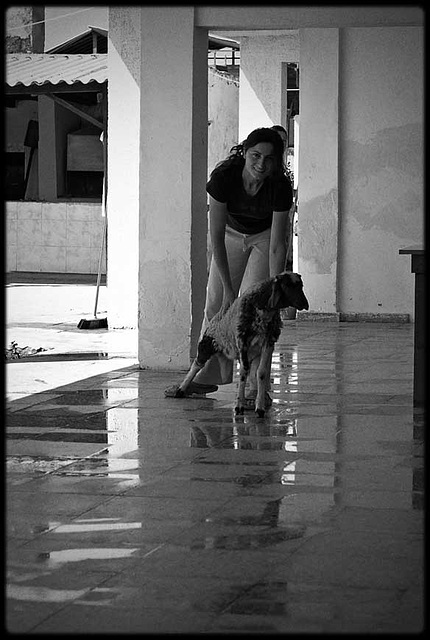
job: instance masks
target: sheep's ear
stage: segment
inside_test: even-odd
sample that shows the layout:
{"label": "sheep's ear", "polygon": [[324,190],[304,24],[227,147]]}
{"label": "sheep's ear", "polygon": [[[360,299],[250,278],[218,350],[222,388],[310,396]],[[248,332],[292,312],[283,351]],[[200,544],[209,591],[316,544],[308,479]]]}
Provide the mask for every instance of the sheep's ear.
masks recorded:
{"label": "sheep's ear", "polygon": [[276,309],[282,309],[290,306],[290,299],[289,290],[290,278],[288,274],[282,274],[277,276],[276,276],[272,282],[272,288],[271,293],[268,300],[268,304],[269,308]]}

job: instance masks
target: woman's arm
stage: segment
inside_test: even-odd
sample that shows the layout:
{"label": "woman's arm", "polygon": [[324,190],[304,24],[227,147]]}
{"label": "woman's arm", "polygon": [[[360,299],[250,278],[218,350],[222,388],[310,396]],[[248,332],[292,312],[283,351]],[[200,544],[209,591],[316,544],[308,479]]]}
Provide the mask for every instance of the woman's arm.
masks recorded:
{"label": "woman's arm", "polygon": [[270,278],[285,270],[287,239],[289,215],[289,211],[273,211],[273,217],[271,231],[269,254],[269,260]]}
{"label": "woman's arm", "polygon": [[225,311],[235,299],[235,294],[233,290],[225,245],[225,230],[227,215],[227,205],[216,200],[211,196],[209,196],[209,214],[210,234],[213,258],[218,268],[223,285],[224,291],[223,295],[222,310]]}

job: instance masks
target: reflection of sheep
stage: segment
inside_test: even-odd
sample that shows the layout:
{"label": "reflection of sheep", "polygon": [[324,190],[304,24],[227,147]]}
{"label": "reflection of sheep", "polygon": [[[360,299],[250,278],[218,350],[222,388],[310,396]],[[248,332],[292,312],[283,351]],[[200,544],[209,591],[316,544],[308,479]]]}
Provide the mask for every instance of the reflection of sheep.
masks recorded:
{"label": "reflection of sheep", "polygon": [[235,413],[243,413],[245,406],[245,386],[251,367],[257,378],[257,394],[255,410],[259,418],[264,416],[266,391],[270,378],[271,359],[274,346],[280,335],[282,324],[279,310],[291,306],[299,310],[308,309],[309,305],[303,290],[301,275],[291,272],[283,272],[250,288],[232,303],[224,315],[216,314],[209,323],[198,345],[197,356],[190,369],[177,391],[175,397],[184,397],[189,385],[208,360],[216,353],[221,353],[230,360],[240,359],[240,378],[238,394],[235,409]]}

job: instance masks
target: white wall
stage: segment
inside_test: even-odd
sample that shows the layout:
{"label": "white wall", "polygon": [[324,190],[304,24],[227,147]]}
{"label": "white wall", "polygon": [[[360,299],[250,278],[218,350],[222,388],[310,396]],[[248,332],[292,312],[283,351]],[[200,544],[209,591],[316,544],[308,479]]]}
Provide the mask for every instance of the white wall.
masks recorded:
{"label": "white wall", "polygon": [[140,87],[141,53],[140,7],[126,7],[114,6],[109,8],[109,39],[108,56],[109,74],[108,97],[108,155],[107,188],[108,248],[108,277],[107,281],[109,326],[113,328],[131,327],[136,329],[138,320],[139,227],[140,131]]}
{"label": "white wall", "polygon": [[338,207],[338,60],[339,56],[338,29],[300,29],[300,108],[299,181],[298,242],[298,269],[303,278],[311,311],[330,313],[336,312]]}
{"label": "white wall", "polygon": [[[130,126],[136,136],[140,129],[139,189],[132,194],[139,199],[139,361],[141,366],[178,369],[188,367],[190,351],[201,317],[201,294],[205,280],[206,242],[206,195],[204,187],[207,175],[207,44],[205,40],[207,29],[268,29],[283,30],[299,29],[304,32],[300,44],[301,88],[304,94],[300,117],[300,174],[299,225],[303,227],[299,263],[312,309],[330,312],[338,309],[350,282],[360,282],[360,296],[371,286],[369,269],[346,272],[352,263],[354,236],[347,242],[348,223],[354,224],[355,181],[360,182],[360,158],[346,147],[365,121],[355,110],[356,101],[365,96],[371,106],[368,115],[372,118],[379,99],[389,116],[383,127],[413,126],[413,134],[422,134],[422,116],[414,106],[416,121],[403,113],[422,91],[422,77],[412,68],[422,56],[422,46],[416,37],[423,29],[411,29],[411,39],[406,43],[401,36],[398,44],[405,60],[399,61],[400,75],[395,70],[396,53],[391,24],[423,24],[421,10],[378,7],[371,8],[277,7],[141,7],[142,66],[140,76],[140,127],[134,128],[134,116]],[[281,117],[281,98],[277,103],[269,94],[280,78],[279,61],[289,57],[281,52],[276,73],[267,62],[259,60],[272,75],[270,85],[255,84],[252,88],[262,110],[244,125],[243,135],[254,127],[275,122]],[[401,171],[396,174],[408,187],[414,215],[404,218],[405,229],[390,246],[386,241],[379,247],[382,253],[393,248],[398,240],[422,237],[420,184],[412,180],[405,161],[399,160]],[[381,92],[375,80],[358,95],[358,88],[350,86],[363,74],[364,67],[380,78]],[[370,160],[378,173],[380,150],[399,153],[395,144],[370,147]],[[413,145],[407,148],[407,156],[418,176],[422,173],[421,155]],[[381,189],[378,214],[393,206],[392,191]],[[396,309],[395,272],[391,286],[390,309]],[[400,95],[408,91],[411,97],[397,98],[390,83],[396,81]],[[109,90],[120,92],[119,100],[125,96],[120,79]],[[113,152],[124,162],[120,139]],[[344,40],[338,38],[346,27],[354,27]],[[405,275],[404,283],[410,281],[410,297],[413,290],[412,277]],[[367,310],[368,298],[361,297],[362,310]],[[411,312],[411,298],[404,300],[404,307]],[[110,268],[122,268],[119,259]],[[409,274],[409,266],[403,263],[404,274]],[[338,287],[343,270],[346,280]],[[381,49],[378,30],[385,44]],[[268,95],[258,95],[265,87]],[[345,167],[350,175],[345,182]],[[415,79],[420,85],[417,93]]]}
{"label": "white wall", "polygon": [[283,100],[282,63],[298,61],[300,70],[300,105],[301,137],[295,156],[300,170],[298,232],[298,254],[294,261],[305,281],[307,294],[313,311],[332,313],[336,311],[337,227],[338,216],[337,195],[337,175],[338,35],[338,29],[303,29],[299,31],[287,31],[282,35],[241,35],[241,60],[239,122],[240,139],[244,139],[253,128],[282,123]]}
{"label": "white wall", "polygon": [[[153,160],[149,157],[141,171],[140,166],[140,128],[141,39],[141,7],[109,7],[109,48],[108,193],[108,236],[109,258],[108,281],[109,323],[111,327],[138,326],[139,276],[140,258],[145,262],[154,248],[143,252],[139,242],[139,183],[141,175],[145,176]],[[223,158],[237,141],[238,117],[238,84],[215,71],[211,70],[208,86],[208,118],[213,121],[208,130],[209,146],[209,167]],[[160,123],[161,131],[169,127],[173,128],[168,144],[163,144],[160,150],[164,162],[175,163],[172,172],[174,183],[178,178],[178,164],[182,167],[180,144],[176,138],[180,132],[180,114],[175,113]],[[165,210],[167,217],[164,237],[169,238],[174,207]],[[154,139],[154,129],[147,132],[147,139],[160,146],[162,137]],[[164,71],[160,69],[160,75],[154,77],[154,93],[162,89],[158,85],[158,78],[162,78]],[[188,75],[192,72],[190,59],[186,58],[184,73]],[[163,183],[169,173],[162,169],[160,177]],[[170,90],[175,94],[175,87],[179,79],[173,79]],[[163,283],[153,281],[158,290],[162,290]],[[146,212],[141,221],[145,235]],[[159,188],[158,194],[164,194],[165,184]],[[157,198],[157,207],[163,202],[163,198]],[[180,204],[175,195],[175,206]],[[160,110],[166,107],[159,102]],[[146,304],[141,300],[143,311]]]}
{"label": "white wall", "polygon": [[144,6],[142,10],[142,31],[140,184],[139,271],[139,365],[160,368],[189,368],[191,350],[197,341],[203,310],[207,274],[202,265],[206,264],[207,202],[205,187],[207,175],[207,97],[208,87],[207,64],[207,32],[194,29],[194,7],[154,7]]}
{"label": "white wall", "polygon": [[239,82],[232,78],[209,67],[208,82],[208,119],[210,123],[208,130],[208,175],[217,163],[224,159],[229,153],[232,146],[238,143],[239,139],[238,135],[239,117]]}
{"label": "white wall", "polygon": [[282,62],[299,62],[299,35],[297,31],[285,31],[285,35],[248,35],[240,37],[241,49],[241,58],[239,102],[239,139],[243,141],[254,128],[265,126],[269,127],[275,124],[282,124],[282,97],[281,90]]}
{"label": "white wall", "polygon": [[[232,147],[240,142],[239,133],[239,81],[210,67],[208,68],[208,119],[210,123],[208,127],[208,179],[211,172],[217,164],[228,156]],[[209,271],[211,256],[211,248],[209,227],[208,223],[207,244],[207,270]]]}
{"label": "white wall", "polygon": [[[97,274],[103,228],[102,210],[100,203],[44,202],[15,201],[5,203],[7,243],[7,271],[18,271]],[[106,273],[106,257],[103,251],[102,262],[102,273]]]}
{"label": "white wall", "polygon": [[196,26],[222,30],[234,30],[237,34],[241,29],[254,30],[278,30],[308,28],[332,28],[374,26],[412,25],[423,24],[424,20],[424,9],[419,6],[389,6],[379,5],[353,6],[349,5],[337,6],[311,6],[283,5],[276,5],[247,6],[235,5],[204,5],[196,7]]}
{"label": "white wall", "polygon": [[241,74],[239,116],[239,138],[243,139],[256,126],[270,126],[280,119],[282,103],[281,90],[281,65],[283,61],[300,61],[300,110],[298,250],[298,269],[304,276],[312,310],[325,313],[386,314],[413,314],[414,283],[408,259],[397,255],[400,247],[423,242],[423,31],[421,27],[374,27],[346,29],[300,29],[300,42],[289,33],[277,36],[241,34]]}
{"label": "white wall", "polygon": [[341,151],[340,200],[341,213],[340,238],[339,305],[343,312],[395,313],[413,313],[414,277],[410,272],[410,257],[398,255],[399,248],[424,242],[423,170],[423,29],[419,27],[393,27],[366,29],[347,29],[342,33],[340,146]]}

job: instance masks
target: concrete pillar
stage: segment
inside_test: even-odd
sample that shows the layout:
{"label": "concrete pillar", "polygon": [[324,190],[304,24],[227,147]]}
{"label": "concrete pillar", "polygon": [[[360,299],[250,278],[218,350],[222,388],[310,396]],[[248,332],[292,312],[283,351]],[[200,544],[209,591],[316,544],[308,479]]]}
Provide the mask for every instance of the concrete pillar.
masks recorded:
{"label": "concrete pillar", "polygon": [[39,111],[39,128],[38,159],[39,167],[43,167],[43,171],[39,171],[39,197],[42,201],[55,202],[57,199],[57,167],[56,156],[53,152],[56,148],[55,102],[46,96],[41,95],[38,97]]}
{"label": "concrete pillar", "polygon": [[108,130],[107,141],[108,147],[107,190],[108,246],[107,290],[108,296],[108,320],[110,328],[137,328],[138,310],[139,234],[140,117],[140,106],[141,40],[140,21],[141,7],[111,6],[109,10],[109,38],[108,55],[109,73],[108,96]]}
{"label": "concrete pillar", "polygon": [[141,367],[187,369],[195,347],[202,317],[207,277],[206,260],[207,214],[206,182],[207,172],[207,30],[194,28],[194,7],[180,6],[146,6],[141,9],[142,53],[141,78],[141,129],[140,152],[139,305],[138,358]]}
{"label": "concrete pillar", "polygon": [[298,270],[302,275],[311,311],[334,313],[338,311],[336,297],[337,281],[338,221],[338,111],[339,89],[338,85],[339,63],[339,30],[334,28],[300,29],[300,102],[299,189],[298,234]]}

